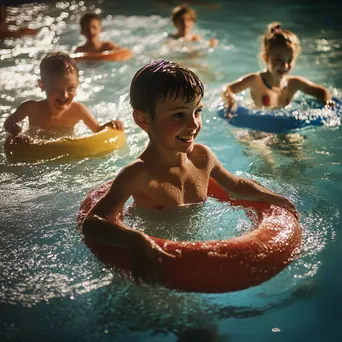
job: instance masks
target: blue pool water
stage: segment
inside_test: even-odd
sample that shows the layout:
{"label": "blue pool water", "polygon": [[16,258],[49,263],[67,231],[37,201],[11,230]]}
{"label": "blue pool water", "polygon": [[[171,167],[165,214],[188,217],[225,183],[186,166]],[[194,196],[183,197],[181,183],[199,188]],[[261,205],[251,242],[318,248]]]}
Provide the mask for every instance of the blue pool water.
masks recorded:
{"label": "blue pool water", "polygon": [[[37,40],[30,38],[2,42],[0,46],[0,126],[23,100],[43,97],[37,86],[39,60],[47,51],[60,49],[70,51],[80,40],[77,18],[87,9],[98,9],[102,11],[104,31],[103,36],[133,50],[136,58],[122,63],[80,64],[80,85],[76,99],[87,105],[98,120],[103,122],[116,116],[125,122],[128,143],[122,150],[103,157],[69,161],[47,161],[30,164],[9,164],[4,153],[0,153],[1,219],[0,266],[0,341],[201,341],[209,341],[209,334],[219,336],[220,341],[246,342],[293,341],[341,341],[342,300],[340,294],[342,279],[339,265],[342,255],[341,216],[342,192],[342,142],[340,125],[307,128],[301,131],[304,141],[288,145],[280,139],[267,150],[256,143],[250,147],[241,139],[242,133],[228,126],[227,122],[216,117],[215,104],[223,84],[260,68],[257,56],[260,44],[259,37],[269,22],[277,20],[298,34],[302,44],[302,52],[293,72],[325,85],[335,97],[342,98],[342,41],[341,6],[330,2],[318,5],[289,1],[198,1],[193,5],[198,14],[196,30],[206,38],[215,37],[221,42],[215,51],[204,51],[206,56],[191,58],[180,50],[172,53],[160,48],[165,32],[172,30],[169,17],[173,1],[108,1],[102,0],[28,4],[19,10],[13,7],[10,17],[27,23],[40,30]],[[106,270],[83,244],[75,227],[78,208],[86,193],[97,185],[113,178],[120,168],[135,158],[147,142],[147,136],[133,123],[128,98],[130,80],[140,66],[160,56],[181,62],[197,72],[205,84],[204,127],[197,140],[210,146],[228,170],[236,174],[255,179],[269,188],[288,196],[297,206],[303,231],[303,247],[300,257],[276,277],[262,285],[242,291],[217,295],[181,293],[161,288],[139,287],[123,277]],[[203,206],[179,209],[180,237],[184,237],[183,229],[196,214],[194,237],[199,239],[224,238],[244,231],[246,221],[242,212],[225,210],[214,201]],[[146,213],[136,213],[131,225],[148,224]],[[81,135],[88,131],[80,124],[75,133]],[[165,217],[155,217],[159,225],[165,225]],[[2,129],[0,136],[2,144],[6,136]],[[242,94],[241,101],[248,101],[246,94]]]}

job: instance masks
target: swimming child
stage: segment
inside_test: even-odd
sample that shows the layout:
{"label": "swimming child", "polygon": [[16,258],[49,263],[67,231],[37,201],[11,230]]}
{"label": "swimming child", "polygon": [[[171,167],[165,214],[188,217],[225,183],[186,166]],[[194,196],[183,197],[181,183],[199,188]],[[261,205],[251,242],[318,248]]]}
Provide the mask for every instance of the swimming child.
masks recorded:
{"label": "swimming child", "polygon": [[[283,108],[290,104],[295,94],[299,91],[315,97],[319,101],[323,102],[328,109],[335,106],[334,102],[331,97],[328,90],[324,87],[314,83],[303,77],[289,75],[294,66],[301,49],[298,37],[291,31],[282,29],[279,22],[274,22],[269,24],[267,30],[262,37],[261,57],[266,65],[266,70],[248,74],[229,84],[225,88],[222,94],[223,100],[227,109],[232,113],[236,110],[237,106],[234,94],[239,93],[246,89],[250,89],[250,94],[255,108]],[[298,133],[292,133],[275,135],[258,131],[251,131],[239,130],[234,133],[238,140],[247,145],[252,149],[261,154],[265,161],[271,166],[277,165],[276,164],[270,147],[274,145],[291,145],[296,158],[303,159],[302,148],[304,138]]]}
{"label": "swimming child", "polygon": [[261,57],[266,65],[266,70],[254,73],[248,74],[227,85],[224,90],[222,96],[227,108],[232,112],[236,111],[236,106],[234,94],[239,93],[246,89],[250,89],[250,94],[256,108],[266,107],[271,108],[282,108],[287,106],[292,100],[297,91],[316,97],[316,99],[322,102],[328,107],[333,107],[334,103],[328,91],[325,87],[314,83],[303,77],[297,76],[288,76],[294,66],[300,51],[300,43],[298,37],[291,31],[282,29],[277,21],[268,25],[268,28],[262,39]]}
{"label": "swimming child", "polygon": [[[176,30],[176,32],[172,34],[169,34],[168,38],[171,38],[175,40],[180,40],[186,42],[200,42],[205,40],[199,35],[191,33],[193,28],[196,20],[196,13],[193,9],[186,5],[182,5],[175,7],[172,11],[171,15],[171,19]],[[218,43],[218,40],[214,38],[210,38],[207,43],[209,47],[216,47]]]}
{"label": "swimming child", "polygon": [[82,224],[83,233],[86,238],[108,245],[120,246],[130,250],[132,276],[139,282],[156,283],[162,281],[162,268],[163,260],[175,257],[167,253],[142,232],[131,228],[116,219],[131,195],[137,207],[153,210],[162,210],[168,207],[205,202],[210,177],[214,178],[231,196],[270,203],[288,209],[298,218],[298,215],[294,206],[288,199],[267,189],[251,180],[236,176],[224,168],[215,155],[207,146],[194,143],[202,127],[202,116],[204,88],[202,83],[194,72],[176,63],[163,60],[155,60],[138,70],[130,85],[130,102],[133,108],[133,117],[137,125],[146,132],[149,138],[148,145],[138,158],[123,168],[113,181],[109,190],[88,213]]}
{"label": "swimming child", "polygon": [[12,115],[7,118],[4,124],[5,130],[14,136],[17,136],[17,141],[28,141],[31,139],[24,135],[18,135],[23,130],[18,123],[28,117],[30,128],[36,128],[48,132],[59,132],[64,133],[72,131],[74,127],[79,121],[83,121],[88,128],[94,132],[98,132],[108,126],[123,130],[123,123],[119,120],[113,120],[101,125],[97,121],[83,104],[73,101],[79,83],[78,74],[78,69],[75,62],[68,54],[61,52],[50,52],[42,60],[40,64],[40,79],[38,83],[40,88],[46,93],[46,99],[38,101],[30,100],[23,102]]}
{"label": "swimming child", "polygon": [[86,38],[86,42],[82,45],[78,46],[75,51],[75,53],[83,52],[97,52],[114,51],[118,51],[122,49],[120,46],[110,41],[100,41],[100,34],[102,31],[102,25],[100,16],[94,13],[87,13],[82,16],[80,20],[81,34]]}

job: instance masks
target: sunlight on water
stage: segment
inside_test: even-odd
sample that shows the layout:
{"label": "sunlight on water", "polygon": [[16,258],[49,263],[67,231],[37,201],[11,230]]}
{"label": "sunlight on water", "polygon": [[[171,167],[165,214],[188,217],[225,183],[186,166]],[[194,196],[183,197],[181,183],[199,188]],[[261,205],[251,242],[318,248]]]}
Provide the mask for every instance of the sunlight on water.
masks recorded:
{"label": "sunlight on water", "polygon": [[[39,161],[32,163],[10,163],[2,152],[0,156],[1,215],[0,270],[0,302],[34,307],[45,301],[50,303],[59,298],[71,299],[61,311],[80,311],[84,320],[90,307],[89,319],[99,324],[101,331],[91,330],[95,325],[83,320],[82,328],[95,340],[104,332],[113,340],[133,331],[154,331],[149,340],[177,333],[184,326],[207,326],[221,320],[223,326],[229,319],[258,318],[306,298],[314,298],[317,289],[326,288],[331,280],[319,283],[318,272],[334,261],[325,254],[339,238],[340,212],[341,152],[342,138],[339,116],[327,109],[312,109],[307,97],[298,97],[293,105],[301,119],[322,116],[327,119],[324,126],[305,129],[297,133],[304,138],[294,147],[279,138],[272,146],[250,146],[240,139],[228,123],[217,116],[216,109],[222,86],[246,73],[258,70],[258,32],[262,33],[266,22],[272,21],[268,6],[261,14],[260,22],[255,23],[255,4],[243,10],[234,3],[228,8],[222,3],[222,13],[214,9],[199,7],[198,31],[205,39],[216,37],[221,43],[214,51],[201,44],[192,50],[186,45],[176,43],[169,48],[162,44],[167,34],[173,30],[169,17],[170,8],[156,7],[152,13],[145,8],[133,13],[125,4],[91,3],[87,1],[60,2],[53,4],[27,4],[24,11],[11,10],[10,17],[18,23],[27,23],[38,30],[38,38],[26,37],[16,40],[6,39],[0,46],[0,82],[2,86],[0,97],[0,125],[24,100],[45,98],[38,86],[39,61],[47,51],[60,49],[69,52],[82,41],[79,31],[78,19],[87,10],[96,10],[103,15],[103,37],[133,50],[135,57],[127,62],[107,63],[79,62],[80,83],[76,100],[85,104],[101,124],[116,117],[124,122],[128,144],[121,150],[101,157],[76,160]],[[161,287],[138,286],[124,276],[105,268],[83,243],[76,227],[76,219],[80,204],[90,190],[114,177],[122,167],[133,160],[147,145],[147,135],[134,124],[129,101],[129,85],[135,71],[153,58],[170,58],[196,71],[205,84],[203,128],[197,140],[210,146],[225,167],[235,174],[256,180],[268,188],[289,197],[298,208],[303,235],[302,250],[297,259],[276,277],[259,286],[242,291],[216,295],[197,295],[172,291]],[[204,240],[225,239],[250,231],[250,222],[242,208],[232,208],[211,198],[203,203],[153,213],[130,206],[126,208],[125,222],[136,229],[144,229],[148,234],[176,240]],[[342,83],[340,72],[342,61],[340,32],[316,28],[309,32],[298,26],[303,48],[294,72],[326,85],[334,97],[342,98]],[[270,9],[273,15],[289,18],[289,23],[296,27],[295,11]],[[75,136],[91,134],[82,122],[75,127]],[[243,105],[250,106],[249,94],[245,92],[236,97]],[[2,129],[0,139],[3,143],[7,134]],[[28,129],[27,120],[22,127]],[[294,17],[285,17],[293,12]]]}
{"label": "sunlight on water", "polygon": [[127,209],[127,214],[125,217],[125,223],[135,229],[143,230],[146,234],[168,239],[179,241],[184,240],[199,240],[199,241],[227,239],[231,237],[238,236],[248,231],[251,225],[251,223],[245,214],[243,209],[236,207],[230,207],[225,203],[209,198],[204,204],[195,204],[182,207],[172,208],[156,212],[134,207]]}

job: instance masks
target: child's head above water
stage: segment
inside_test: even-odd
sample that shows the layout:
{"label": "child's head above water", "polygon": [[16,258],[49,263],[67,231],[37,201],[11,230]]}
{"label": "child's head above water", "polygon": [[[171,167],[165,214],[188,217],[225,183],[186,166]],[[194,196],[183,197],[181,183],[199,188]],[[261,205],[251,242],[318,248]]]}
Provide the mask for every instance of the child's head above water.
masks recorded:
{"label": "child's head above water", "polygon": [[171,19],[174,24],[180,19],[184,16],[187,15],[189,19],[191,19],[194,23],[196,20],[196,12],[188,6],[186,5],[181,5],[174,8],[171,13]]}
{"label": "child's head above water", "polygon": [[192,29],[196,20],[196,12],[192,9],[186,5],[180,5],[173,9],[171,13],[171,19],[174,25],[178,32],[183,33],[183,31],[188,32],[190,32]]}
{"label": "child's head above water", "polygon": [[130,102],[134,110],[139,110],[148,114],[154,122],[156,118],[155,108],[158,102],[165,101],[168,97],[174,99],[182,99],[185,103],[189,103],[197,98],[201,100],[204,94],[204,88],[202,83],[194,72],[176,63],[164,60],[155,60],[138,70],[131,83],[130,92]]}
{"label": "child's head above water", "polygon": [[75,60],[67,54],[63,52],[51,52],[44,56],[40,64],[40,72],[41,80],[39,81],[39,85],[42,90],[46,92],[47,100],[54,109],[63,110],[69,106],[75,96],[79,81],[78,78],[78,69]]}
{"label": "child's head above water", "polygon": [[63,52],[51,52],[46,54],[41,61],[40,66],[40,76],[42,81],[45,82],[55,76],[61,76],[69,74],[74,74],[78,77],[78,68],[74,59],[67,54]]}
{"label": "child's head above water", "polygon": [[102,29],[101,19],[100,16],[95,13],[89,12],[90,13],[86,13],[81,17],[80,21],[81,33],[82,34],[89,40],[93,39],[99,35]]}
{"label": "child's head above water", "polygon": [[300,43],[298,38],[292,31],[282,29],[279,22],[274,22],[269,24],[265,33],[262,38],[262,42],[261,53],[262,57],[267,58],[271,54],[274,49],[280,48],[284,48],[291,49],[293,53],[294,57],[297,57],[300,51]]}

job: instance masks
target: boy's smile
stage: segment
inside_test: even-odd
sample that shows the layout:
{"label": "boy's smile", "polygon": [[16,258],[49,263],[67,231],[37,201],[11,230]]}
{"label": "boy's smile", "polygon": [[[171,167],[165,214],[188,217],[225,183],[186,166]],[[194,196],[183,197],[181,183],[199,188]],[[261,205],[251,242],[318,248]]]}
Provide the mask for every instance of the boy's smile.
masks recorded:
{"label": "boy's smile", "polygon": [[76,73],[70,73],[60,76],[50,76],[49,80],[42,83],[43,90],[45,90],[48,103],[53,112],[60,112],[66,110],[69,106],[73,100],[76,94],[77,87],[79,82]]}
{"label": "boy's smile", "polygon": [[155,110],[156,117],[154,122],[149,117],[149,124],[147,129],[152,143],[174,151],[188,153],[192,151],[194,145],[194,141],[202,127],[202,118],[201,116],[203,107],[201,99],[197,97],[192,101],[187,103],[185,98],[184,100],[181,95],[176,98],[167,96],[164,101],[162,100],[158,101]]}

